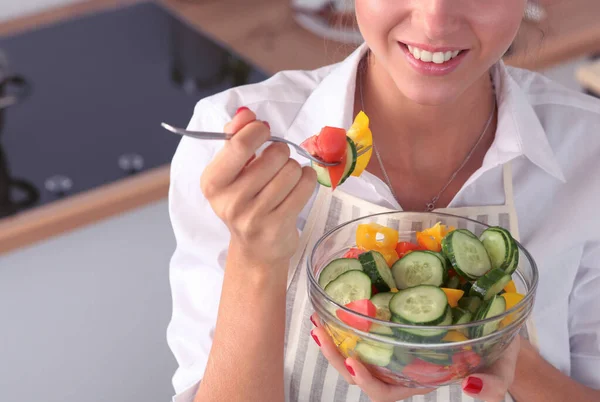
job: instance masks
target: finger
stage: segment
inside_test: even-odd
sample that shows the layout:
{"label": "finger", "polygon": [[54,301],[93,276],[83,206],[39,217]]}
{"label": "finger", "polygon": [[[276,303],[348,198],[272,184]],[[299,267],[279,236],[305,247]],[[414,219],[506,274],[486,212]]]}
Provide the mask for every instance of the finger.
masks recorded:
{"label": "finger", "polygon": [[302,171],[298,162],[292,159],[288,159],[286,163],[266,186],[261,191],[254,200],[257,210],[262,213],[266,213],[270,212],[274,209],[288,197],[293,189],[295,188],[302,176]]}
{"label": "finger", "polygon": [[278,215],[283,219],[289,218],[290,216],[297,217],[310,199],[314,191],[316,184],[316,172],[310,167],[302,167],[302,175],[296,186],[276,209],[274,213]]}
{"label": "finger", "polygon": [[317,313],[314,313],[310,316],[310,320],[315,327],[321,327],[320,317],[319,317]]}
{"label": "finger", "polygon": [[500,359],[482,373],[475,374],[464,379],[462,383],[463,391],[470,396],[490,402],[502,401],[513,381],[516,364],[520,347],[520,338],[517,336],[503,353]]}
{"label": "finger", "polygon": [[508,388],[501,378],[487,374],[477,374],[468,377],[463,380],[462,385],[463,392],[471,397],[489,402],[499,402],[504,400]]}
{"label": "finger", "polygon": [[236,112],[234,116],[231,121],[227,123],[224,127],[224,132],[228,134],[235,134],[244,127],[251,122],[256,121],[256,116],[251,110],[246,107],[240,107]]}
{"label": "finger", "polygon": [[268,139],[270,132],[266,126],[260,122],[254,121],[249,123],[239,130],[232,139],[226,142],[222,150],[218,152],[214,159],[205,169],[204,178],[209,178],[210,183],[203,183],[203,186],[209,185],[212,188],[222,188],[230,184],[236,179],[248,161],[264,143]]}
{"label": "finger", "polygon": [[346,368],[345,363],[345,359],[339,352],[329,335],[323,327],[319,327],[312,330],[311,334],[315,340],[320,346],[321,352],[328,361],[345,379],[350,384],[355,384],[354,380]]}
{"label": "finger", "polygon": [[351,374],[354,373],[353,378],[355,383],[373,400],[391,401],[402,400],[417,394],[425,394],[431,392],[433,389],[421,389],[409,388],[397,385],[390,385],[374,377],[368,369],[360,362],[353,358],[349,358],[344,361],[347,369]]}
{"label": "finger", "polygon": [[241,191],[249,198],[253,198],[259,194],[265,187],[270,182],[274,179],[289,160],[290,152],[289,148],[286,144],[278,143],[274,143],[265,149],[238,177],[232,187],[232,192],[237,192]]}

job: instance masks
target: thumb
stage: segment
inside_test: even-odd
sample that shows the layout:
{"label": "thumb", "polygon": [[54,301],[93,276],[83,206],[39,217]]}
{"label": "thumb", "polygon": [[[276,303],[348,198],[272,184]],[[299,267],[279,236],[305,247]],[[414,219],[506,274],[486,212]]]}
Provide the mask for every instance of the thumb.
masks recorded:
{"label": "thumb", "polygon": [[508,390],[508,384],[502,379],[496,376],[488,374],[478,374],[476,375],[470,376],[464,379],[462,383],[462,388],[464,393],[474,398],[488,402],[498,402],[503,401]]}

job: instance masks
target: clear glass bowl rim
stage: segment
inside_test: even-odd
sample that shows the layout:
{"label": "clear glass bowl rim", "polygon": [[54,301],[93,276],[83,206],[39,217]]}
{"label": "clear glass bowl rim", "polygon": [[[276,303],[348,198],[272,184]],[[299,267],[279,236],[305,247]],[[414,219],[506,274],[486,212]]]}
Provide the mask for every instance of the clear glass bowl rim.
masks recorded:
{"label": "clear glass bowl rim", "polygon": [[[370,218],[388,215],[425,215],[446,217],[474,223],[481,226],[489,228],[491,226],[475,220],[451,214],[434,212],[391,211],[373,214],[360,217],[336,226],[323,235],[317,242],[313,248],[308,259],[307,270],[310,289],[315,290],[328,302],[354,316],[368,320],[378,324],[393,328],[405,329],[436,330],[444,329],[449,330],[459,330],[482,325],[502,319],[522,309],[527,309],[527,305],[531,302],[535,295],[538,283],[539,272],[536,264],[529,252],[522,246],[520,242],[516,241],[520,253],[526,257],[532,269],[533,274],[532,282],[527,292],[522,300],[510,309],[499,315],[489,318],[464,324],[458,324],[434,326],[425,326],[396,323],[378,319],[357,312],[337,303],[331,299],[319,285],[317,279],[314,275],[313,264],[313,260],[316,252],[321,244],[332,234],[342,228],[363,220]],[[505,328],[509,328],[517,323],[520,325],[520,320],[515,320]],[[526,316],[530,314],[532,307],[529,307],[524,315]],[[514,272],[518,273],[518,269]],[[483,338],[475,338],[479,340]]]}

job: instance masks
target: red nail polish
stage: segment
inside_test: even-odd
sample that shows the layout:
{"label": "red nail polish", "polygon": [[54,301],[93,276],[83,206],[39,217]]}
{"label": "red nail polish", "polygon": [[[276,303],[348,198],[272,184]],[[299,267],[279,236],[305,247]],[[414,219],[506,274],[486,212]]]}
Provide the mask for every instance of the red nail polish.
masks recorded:
{"label": "red nail polish", "polygon": [[347,370],[351,375],[351,376],[355,376],[355,373],[353,368],[349,365],[348,365],[346,361],[344,361],[345,366]]}
{"label": "red nail polish", "polygon": [[473,394],[479,394],[481,391],[483,387],[483,383],[481,379],[474,377],[468,377],[466,381],[463,386],[463,390],[468,393]]}
{"label": "red nail polish", "polygon": [[242,107],[238,108],[235,114],[237,115],[238,114],[245,110],[250,110],[246,107]]}
{"label": "red nail polish", "polygon": [[317,326],[312,316],[310,316],[310,320],[312,324],[316,327]]}
{"label": "red nail polish", "polygon": [[321,346],[321,344],[319,340],[315,334],[311,330],[311,335],[319,347]]}
{"label": "red nail polish", "polygon": [[270,125],[267,121],[263,121],[264,125],[266,125],[268,129],[270,129]]}

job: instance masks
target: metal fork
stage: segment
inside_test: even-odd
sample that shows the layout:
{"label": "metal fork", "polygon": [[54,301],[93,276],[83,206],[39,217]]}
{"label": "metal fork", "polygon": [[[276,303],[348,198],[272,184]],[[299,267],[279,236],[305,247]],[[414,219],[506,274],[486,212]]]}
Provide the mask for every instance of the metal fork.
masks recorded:
{"label": "metal fork", "polygon": [[[173,133],[183,136],[186,136],[203,140],[230,140],[234,135],[216,132],[208,132],[192,131],[181,128],[175,127],[163,122],[161,123],[162,127]],[[327,166],[335,166],[340,164],[340,162],[326,162],[310,154],[299,145],[280,137],[272,136],[267,141],[284,143],[291,146],[299,152],[303,156],[311,160],[320,165]],[[364,146],[357,146],[357,156],[360,156],[364,154],[372,148],[372,146],[362,147]]]}

